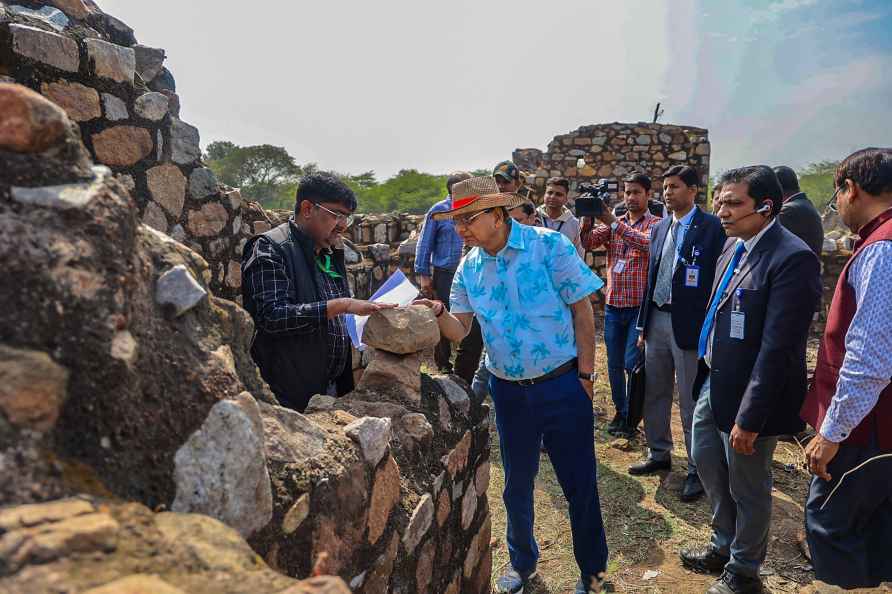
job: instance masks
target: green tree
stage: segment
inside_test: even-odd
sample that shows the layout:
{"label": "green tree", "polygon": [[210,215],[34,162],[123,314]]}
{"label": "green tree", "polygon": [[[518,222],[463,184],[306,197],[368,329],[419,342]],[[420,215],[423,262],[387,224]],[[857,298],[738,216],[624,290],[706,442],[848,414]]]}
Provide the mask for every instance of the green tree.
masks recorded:
{"label": "green tree", "polygon": [[241,188],[246,197],[266,205],[280,198],[283,187],[295,183],[301,174],[307,169],[315,170],[315,164],[309,164],[303,168],[297,164],[292,156],[282,147],[273,146],[268,144],[242,147],[227,141],[220,141],[209,144],[206,155],[209,166],[224,184]]}
{"label": "green tree", "polygon": [[817,163],[813,163],[803,168],[798,171],[800,189],[806,193],[819,211],[824,210],[829,202],[835,188],[834,176],[840,161],[822,161]]}
{"label": "green tree", "polygon": [[207,161],[220,161],[224,159],[235,150],[237,150],[239,147],[233,143],[228,141],[215,141],[208,145],[204,158]]}
{"label": "green tree", "polygon": [[360,212],[371,213],[379,213],[396,211],[423,214],[436,202],[445,196],[446,175],[435,175],[419,172],[413,169],[400,170],[397,174],[383,182],[367,188],[360,188],[357,192]]}

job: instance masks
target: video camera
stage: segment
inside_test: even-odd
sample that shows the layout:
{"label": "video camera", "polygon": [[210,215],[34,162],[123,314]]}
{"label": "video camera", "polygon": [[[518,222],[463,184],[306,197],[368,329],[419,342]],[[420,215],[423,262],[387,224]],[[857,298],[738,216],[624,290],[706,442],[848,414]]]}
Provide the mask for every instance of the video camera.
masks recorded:
{"label": "video camera", "polygon": [[618,189],[618,184],[605,178],[600,178],[597,183],[580,183],[577,188],[579,194],[575,200],[576,217],[591,217],[596,218],[600,216],[606,208],[607,201],[612,193],[616,193]]}

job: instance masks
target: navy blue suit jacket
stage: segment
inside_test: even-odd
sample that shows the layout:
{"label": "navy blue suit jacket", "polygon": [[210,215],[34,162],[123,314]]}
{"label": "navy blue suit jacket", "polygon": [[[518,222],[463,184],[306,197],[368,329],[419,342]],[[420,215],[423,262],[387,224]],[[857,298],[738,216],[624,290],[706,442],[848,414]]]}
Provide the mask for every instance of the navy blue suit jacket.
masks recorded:
{"label": "navy blue suit jacket", "polygon": [[[697,287],[686,287],[686,266],[679,257],[672,279],[672,310],[671,314],[674,337],[679,348],[687,350],[697,350],[700,330],[703,323],[715,275],[716,265],[726,239],[725,233],[718,218],[714,215],[705,213],[695,206],[696,211],[686,233],[680,253],[685,260],[699,267],[699,282]],[[652,301],[664,244],[673,218],[668,215],[651,228],[648,280],[647,289],[640,307],[637,328],[646,334],[653,305]],[[693,255],[696,249],[699,253],[695,260]]]}
{"label": "navy blue suit jacket", "polygon": [[[711,369],[701,362],[693,393],[696,400],[708,371],[710,380],[710,401],[717,425],[723,432],[730,432],[735,424],[746,430],[765,436],[794,434],[805,428],[799,414],[807,389],[806,347],[809,330],[822,289],[819,260],[807,245],[778,222],[757,243],[729,284],[716,312]],[[743,339],[731,338],[731,317],[735,294],[740,289],[739,306],[745,317]],[[717,286],[733,254],[736,239],[730,238],[719,261]]]}

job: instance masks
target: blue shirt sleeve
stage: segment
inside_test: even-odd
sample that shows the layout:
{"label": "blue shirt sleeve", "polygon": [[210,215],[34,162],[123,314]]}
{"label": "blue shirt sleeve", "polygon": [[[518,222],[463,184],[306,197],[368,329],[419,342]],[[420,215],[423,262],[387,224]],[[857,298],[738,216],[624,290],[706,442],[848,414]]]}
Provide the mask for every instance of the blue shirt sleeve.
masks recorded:
{"label": "blue shirt sleeve", "polygon": [[414,268],[416,273],[425,276],[432,276],[431,262],[434,240],[437,234],[437,228],[438,222],[431,217],[434,211],[432,208],[428,213],[422,228],[421,235],[417,243]]}
{"label": "blue shirt sleeve", "polygon": [[452,283],[450,294],[450,313],[454,314],[469,313],[473,312],[468,296],[464,279],[464,272],[467,259],[463,259],[457,270]]}
{"label": "blue shirt sleeve", "polygon": [[853,431],[876,405],[880,394],[889,384],[892,377],[892,315],[889,304],[889,296],[892,292],[892,242],[882,241],[868,246],[861,251],[849,269],[848,281],[855,291],[857,308],[845,338],[846,353],[839,375],[836,391],[819,432],[830,441],[841,442]]}
{"label": "blue shirt sleeve", "polygon": [[546,243],[549,247],[548,268],[553,285],[556,287],[563,302],[568,305],[575,303],[600,289],[605,283],[596,275],[591,270],[579,256],[575,246],[567,237],[560,233],[556,233],[556,239],[547,238]]}

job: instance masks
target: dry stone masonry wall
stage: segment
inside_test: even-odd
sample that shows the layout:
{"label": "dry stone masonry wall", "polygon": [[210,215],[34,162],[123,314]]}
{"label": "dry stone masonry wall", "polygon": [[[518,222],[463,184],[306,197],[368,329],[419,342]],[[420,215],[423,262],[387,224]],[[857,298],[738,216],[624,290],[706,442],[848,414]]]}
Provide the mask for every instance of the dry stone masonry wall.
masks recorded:
{"label": "dry stone masonry wall", "polygon": [[241,283],[238,263],[242,239],[251,232],[242,226],[242,201],[238,190],[219,186],[212,172],[202,164],[199,131],[180,117],[180,100],[172,74],[164,67],[165,50],[139,44],[131,28],[84,0],[59,0],[55,2],[5,1],[0,1],[0,80],[15,81],[39,92],[64,109],[80,129],[83,142],[96,162],[108,166],[133,196],[142,222],[187,244],[205,258],[211,269],[210,286],[219,297],[236,297]]}
{"label": "dry stone masonry wall", "polygon": [[[554,176],[563,176],[571,180],[571,190],[581,181],[591,181],[603,178],[618,180],[634,170],[641,171],[653,178],[655,193],[660,194],[663,171],[674,165],[689,165],[699,170],[704,190],[708,182],[710,147],[707,130],[698,127],[667,124],[651,124],[641,123],[615,123],[584,126],[570,133],[556,136],[548,145],[545,152],[535,148],[515,149],[513,159],[520,169],[528,173],[527,182],[542,195],[547,178]],[[577,160],[583,158],[586,164],[581,168],[577,168]],[[705,202],[705,193],[701,191],[700,200]]]}

